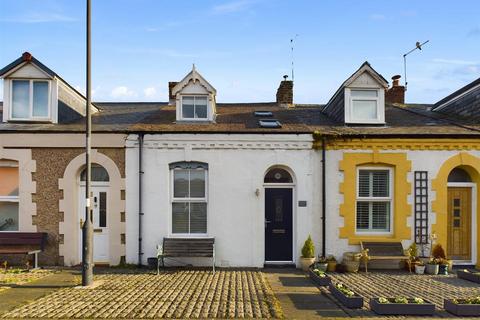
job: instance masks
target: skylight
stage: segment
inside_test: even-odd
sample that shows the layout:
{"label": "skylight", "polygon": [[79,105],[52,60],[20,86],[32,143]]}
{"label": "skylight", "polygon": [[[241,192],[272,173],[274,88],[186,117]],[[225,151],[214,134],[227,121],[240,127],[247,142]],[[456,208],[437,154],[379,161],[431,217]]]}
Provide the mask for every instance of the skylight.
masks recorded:
{"label": "skylight", "polygon": [[261,111],[255,111],[254,114],[256,117],[269,117],[273,116],[273,113],[270,111],[263,111],[259,110]]}
{"label": "skylight", "polygon": [[260,127],[265,128],[281,128],[282,126],[280,122],[278,120],[274,119],[261,119],[263,120],[259,120],[259,123]]}

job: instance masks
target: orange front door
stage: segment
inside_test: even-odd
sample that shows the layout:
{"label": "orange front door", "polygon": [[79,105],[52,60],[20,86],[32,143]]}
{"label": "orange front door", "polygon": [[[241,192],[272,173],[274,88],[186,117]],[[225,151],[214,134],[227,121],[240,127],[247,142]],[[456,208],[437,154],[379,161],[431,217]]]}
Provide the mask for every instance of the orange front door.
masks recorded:
{"label": "orange front door", "polygon": [[448,258],[454,260],[471,260],[471,236],[472,202],[472,195],[471,188],[465,187],[448,187],[448,235],[447,250]]}

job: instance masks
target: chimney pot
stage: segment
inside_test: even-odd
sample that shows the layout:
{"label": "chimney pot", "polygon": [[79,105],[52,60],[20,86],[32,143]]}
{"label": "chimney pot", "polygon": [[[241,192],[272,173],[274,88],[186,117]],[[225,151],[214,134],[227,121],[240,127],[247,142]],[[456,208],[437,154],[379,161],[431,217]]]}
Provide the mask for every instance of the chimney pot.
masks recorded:
{"label": "chimney pot", "polygon": [[400,80],[401,76],[399,75],[394,75],[392,78],[392,86],[385,91],[385,101],[388,103],[395,103],[404,104],[405,96],[405,87],[401,85],[400,84]]}
{"label": "chimney pot", "polygon": [[392,78],[393,81],[392,86],[395,87],[400,85],[400,80],[401,76],[399,75],[394,75]]}

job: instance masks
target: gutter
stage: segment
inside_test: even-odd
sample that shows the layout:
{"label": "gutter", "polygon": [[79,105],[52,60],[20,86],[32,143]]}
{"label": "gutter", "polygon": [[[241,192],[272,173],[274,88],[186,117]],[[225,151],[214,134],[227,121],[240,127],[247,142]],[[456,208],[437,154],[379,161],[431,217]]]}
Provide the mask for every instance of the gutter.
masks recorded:
{"label": "gutter", "polygon": [[322,219],[322,256],[325,257],[326,255],[326,138],[322,136],[322,161],[321,159],[322,165]]}
{"label": "gutter", "polygon": [[138,267],[142,267],[142,254],[143,256],[142,247],[142,218],[144,214],[143,212],[142,191],[143,173],[144,175],[142,163],[143,150],[144,134],[139,132],[138,137],[139,148],[138,161],[139,172],[138,179],[138,210],[139,214],[138,235]]}

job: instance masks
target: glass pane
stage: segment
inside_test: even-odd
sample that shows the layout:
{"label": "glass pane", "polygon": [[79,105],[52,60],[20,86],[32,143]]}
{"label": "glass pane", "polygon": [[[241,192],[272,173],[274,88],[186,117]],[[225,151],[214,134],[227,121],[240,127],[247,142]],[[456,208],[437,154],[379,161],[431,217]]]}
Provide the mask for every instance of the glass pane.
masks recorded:
{"label": "glass pane", "polygon": [[[97,164],[92,164],[91,167],[91,181],[103,182],[107,182],[109,181],[109,177],[108,173],[105,168]],[[86,181],[86,167],[81,173],[80,177],[81,181]]]}
{"label": "glass pane", "polygon": [[195,105],[198,106],[206,106],[207,104],[207,97],[195,97]]}
{"label": "glass pane", "polygon": [[12,118],[30,118],[29,103],[30,103],[29,99],[29,81],[21,80],[12,80]]}
{"label": "glass pane", "polygon": [[173,203],[172,206],[172,232],[175,233],[187,233],[189,232],[188,223],[189,225],[188,208],[189,204],[187,203]]}
{"label": "glass pane", "polygon": [[188,176],[189,170],[174,170],[174,198],[185,198],[189,197],[189,178]]}
{"label": "glass pane", "polygon": [[461,199],[458,198],[454,199],[454,204],[453,205],[457,207],[460,206],[460,200]]}
{"label": "glass pane", "polygon": [[274,218],[275,222],[283,222],[283,198],[276,198],[275,201],[275,214]]}
{"label": "glass pane", "polygon": [[207,118],[207,106],[205,105],[196,105],[195,110],[195,118],[198,118],[203,119]]}
{"label": "glass pane", "polygon": [[378,94],[378,91],[376,90],[351,90],[351,96],[353,97],[372,98],[377,98]]}
{"label": "glass pane", "polygon": [[279,168],[275,168],[273,169],[272,169],[266,174],[264,179],[264,183],[291,183],[294,181],[293,180],[290,174],[284,169]]}
{"label": "glass pane", "polygon": [[192,97],[183,97],[182,100],[182,117],[185,118],[194,118],[194,98]]}
{"label": "glass pane", "polygon": [[354,119],[363,120],[368,120],[377,119],[377,104],[376,100],[353,100],[352,103],[352,114]]}
{"label": "glass pane", "polygon": [[454,222],[454,227],[458,228],[459,226],[460,228],[460,220],[459,219],[455,219]]}
{"label": "glass pane", "polygon": [[33,84],[33,117],[48,117],[48,82],[42,81],[43,82],[35,81]]}
{"label": "glass pane", "polygon": [[375,197],[389,197],[389,171],[385,170],[374,170],[376,171],[372,171],[372,196]]}
{"label": "glass pane", "polygon": [[106,192],[100,192],[99,195],[99,227],[106,227],[107,225],[107,196]]}
{"label": "glass pane", "polygon": [[18,208],[18,203],[12,202],[0,202],[0,231],[19,231],[19,224],[18,217],[19,219]]}
{"label": "glass pane", "polygon": [[207,231],[207,204],[205,203],[191,203],[190,206],[190,233],[206,233]]}
{"label": "glass pane", "polygon": [[356,221],[357,229],[360,230],[368,230],[369,226],[369,202],[359,201],[358,203],[357,201],[356,216]]}
{"label": "glass pane", "polygon": [[358,191],[358,196],[361,197],[369,197],[370,195],[370,171],[366,170],[359,170],[359,174]]}
{"label": "glass pane", "polygon": [[378,231],[390,231],[390,202],[371,202],[372,210],[372,229]]}
{"label": "glass pane", "polygon": [[205,198],[205,170],[190,170],[190,197],[193,198]]}
{"label": "glass pane", "polygon": [[0,196],[19,196],[19,176],[18,167],[0,167]]}
{"label": "glass pane", "polygon": [[460,217],[460,209],[454,209],[454,217]]}

